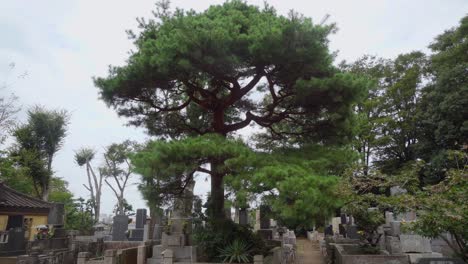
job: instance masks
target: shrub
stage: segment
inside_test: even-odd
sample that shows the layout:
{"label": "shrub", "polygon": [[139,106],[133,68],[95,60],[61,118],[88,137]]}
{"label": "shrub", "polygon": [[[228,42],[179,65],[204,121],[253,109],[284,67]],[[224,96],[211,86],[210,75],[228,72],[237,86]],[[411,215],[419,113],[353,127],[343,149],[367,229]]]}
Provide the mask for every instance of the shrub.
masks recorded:
{"label": "shrub", "polygon": [[[246,226],[239,225],[229,220],[225,220],[220,222],[214,222],[210,221],[206,223],[205,227],[196,228],[193,233],[193,239],[202,252],[200,257],[201,261],[217,262],[222,261],[226,258],[224,255],[219,249],[226,249],[233,246],[234,241],[240,241],[249,247],[248,256],[251,260],[252,255],[265,255],[268,253],[268,249],[261,237],[254,233]],[[242,244],[237,244],[236,248]]]}

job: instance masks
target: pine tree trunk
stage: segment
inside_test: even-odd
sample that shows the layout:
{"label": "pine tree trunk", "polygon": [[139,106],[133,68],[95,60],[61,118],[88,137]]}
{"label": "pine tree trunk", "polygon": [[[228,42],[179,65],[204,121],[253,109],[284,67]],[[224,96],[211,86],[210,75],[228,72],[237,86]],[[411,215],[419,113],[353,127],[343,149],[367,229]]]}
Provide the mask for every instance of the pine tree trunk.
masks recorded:
{"label": "pine tree trunk", "polygon": [[217,222],[225,219],[224,202],[224,190],[223,175],[217,172],[217,166],[218,166],[217,162],[211,162],[211,169],[212,172],[211,177],[211,207],[213,219]]}

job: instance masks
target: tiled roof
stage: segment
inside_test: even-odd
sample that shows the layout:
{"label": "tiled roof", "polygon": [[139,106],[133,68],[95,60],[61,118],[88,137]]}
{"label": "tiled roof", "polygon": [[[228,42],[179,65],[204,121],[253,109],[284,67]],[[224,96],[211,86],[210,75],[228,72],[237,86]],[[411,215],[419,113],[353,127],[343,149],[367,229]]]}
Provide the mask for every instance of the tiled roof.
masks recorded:
{"label": "tiled roof", "polygon": [[0,182],[0,207],[19,208],[50,208],[51,204],[49,203],[14,190],[7,186],[2,182]]}

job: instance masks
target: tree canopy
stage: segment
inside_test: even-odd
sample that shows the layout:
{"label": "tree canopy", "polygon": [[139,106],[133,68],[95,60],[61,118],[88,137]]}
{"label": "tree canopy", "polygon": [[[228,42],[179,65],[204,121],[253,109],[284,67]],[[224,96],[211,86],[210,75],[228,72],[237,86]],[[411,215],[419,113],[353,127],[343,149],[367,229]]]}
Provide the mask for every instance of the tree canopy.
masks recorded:
{"label": "tree canopy", "polygon": [[[174,139],[211,133],[227,136],[253,123],[263,128],[273,136],[300,135],[323,142],[348,126],[348,118],[352,113],[353,103],[362,96],[367,88],[367,81],[339,71],[332,63],[334,58],[328,47],[328,37],[336,28],[332,25],[319,25],[292,11],[288,17],[278,15],[272,7],[266,5],[263,9],[241,1],[233,0],[220,5],[214,5],[202,12],[177,10],[172,13],[163,5],[153,20],[139,19],[140,33],[129,32],[136,46],[124,66],[111,66],[107,77],[94,78],[103,100],[116,109],[119,114],[130,118],[130,124],[146,127],[152,135]],[[205,172],[211,174],[213,205],[219,217],[223,217],[223,174],[217,173],[217,166],[222,166],[223,159],[206,159],[210,165]]]}

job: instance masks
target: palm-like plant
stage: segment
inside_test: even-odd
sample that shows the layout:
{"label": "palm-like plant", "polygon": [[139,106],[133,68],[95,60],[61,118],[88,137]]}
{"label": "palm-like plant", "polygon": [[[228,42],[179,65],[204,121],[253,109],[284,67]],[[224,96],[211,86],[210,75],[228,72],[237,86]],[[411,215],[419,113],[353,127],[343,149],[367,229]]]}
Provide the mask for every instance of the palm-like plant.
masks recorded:
{"label": "palm-like plant", "polygon": [[224,248],[219,248],[218,250],[220,253],[219,258],[223,258],[223,262],[233,263],[248,263],[250,258],[250,245],[249,245],[243,241],[238,240],[234,240],[233,242]]}

